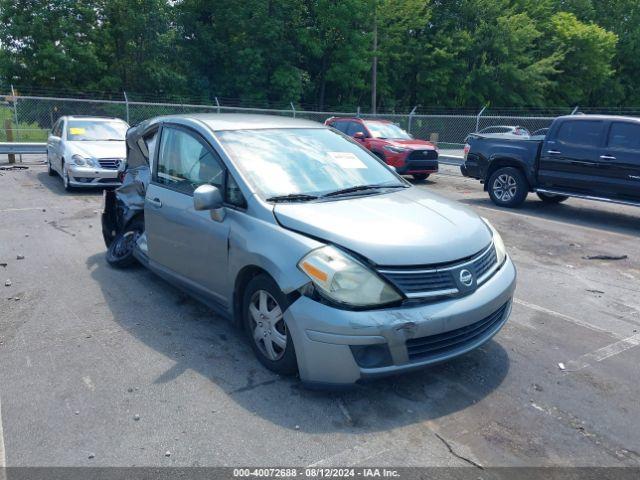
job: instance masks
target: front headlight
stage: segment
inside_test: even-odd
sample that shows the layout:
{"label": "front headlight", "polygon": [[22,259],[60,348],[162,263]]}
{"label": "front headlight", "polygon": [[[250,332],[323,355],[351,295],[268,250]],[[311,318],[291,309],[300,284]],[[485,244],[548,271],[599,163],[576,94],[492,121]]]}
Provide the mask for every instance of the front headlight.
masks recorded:
{"label": "front headlight", "polygon": [[408,151],[409,149],[401,147],[391,146],[384,146],[383,149],[390,152],[395,153],[402,153]]}
{"label": "front headlight", "polygon": [[76,155],[78,154],[72,156],[72,160],[75,165],[79,166],[83,166],[87,165],[87,159],[86,159],[80,155]]}
{"label": "front headlight", "polygon": [[321,293],[333,301],[355,307],[376,306],[392,303],[402,298],[394,289],[363,264],[345,253],[332,246],[326,246],[312,251],[299,261],[298,266],[311,280]]}
{"label": "front headlight", "polygon": [[72,156],[72,160],[75,165],[80,166],[85,166],[96,167],[98,166],[98,162],[94,159],[89,157],[84,157],[80,155],[77,154]]}
{"label": "front headlight", "polygon": [[494,246],[495,246],[497,256],[498,266],[501,266],[504,262],[507,255],[506,248],[502,239],[500,235],[497,231],[492,225],[486,218],[481,218],[492,232]]}

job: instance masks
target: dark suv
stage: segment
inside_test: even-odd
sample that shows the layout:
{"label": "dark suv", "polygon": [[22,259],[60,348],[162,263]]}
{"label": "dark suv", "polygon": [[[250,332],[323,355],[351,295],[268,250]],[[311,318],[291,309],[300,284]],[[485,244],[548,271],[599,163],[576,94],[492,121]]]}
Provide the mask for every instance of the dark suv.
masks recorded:
{"label": "dark suv", "polygon": [[357,118],[332,117],[325,121],[325,125],[330,126],[352,137],[388,164],[394,167],[400,175],[411,175],[417,180],[425,180],[430,174],[438,172],[438,151],[436,146],[428,141],[415,139],[408,133],[390,121],[377,119],[373,120]]}

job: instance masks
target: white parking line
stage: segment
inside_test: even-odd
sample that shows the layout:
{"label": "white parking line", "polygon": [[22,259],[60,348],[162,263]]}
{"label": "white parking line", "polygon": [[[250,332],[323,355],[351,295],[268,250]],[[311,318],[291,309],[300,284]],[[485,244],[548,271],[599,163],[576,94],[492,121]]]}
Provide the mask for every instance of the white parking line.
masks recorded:
{"label": "white parking line", "polygon": [[538,305],[527,302],[518,298],[514,298],[514,303],[521,305],[525,307],[548,315],[557,317],[579,326],[595,331],[612,335],[618,338],[622,338],[622,336],[610,331],[590,324],[581,320],[559,312],[554,311]]}
{"label": "white parking line", "polygon": [[568,372],[577,371],[619,354],[632,348],[640,345],[640,334],[637,334],[621,340],[584,355],[573,361],[566,362],[566,371]]}
{"label": "white parking line", "polygon": [[2,468],[6,467],[6,460],[4,444],[4,439],[2,421],[2,416],[1,401],[0,403],[0,468]]}

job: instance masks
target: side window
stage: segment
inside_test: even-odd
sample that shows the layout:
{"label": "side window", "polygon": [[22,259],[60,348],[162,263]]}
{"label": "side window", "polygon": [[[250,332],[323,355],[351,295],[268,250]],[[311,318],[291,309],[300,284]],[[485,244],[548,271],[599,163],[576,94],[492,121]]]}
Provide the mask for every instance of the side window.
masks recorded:
{"label": "side window", "polygon": [[338,130],[343,133],[347,133],[346,132],[349,122],[345,121],[336,121],[331,124],[332,127],[337,129]]}
{"label": "side window", "polygon": [[63,123],[63,119],[59,119],[54,126],[52,130],[52,134],[57,137],[61,137],[62,135]]}
{"label": "side window", "polygon": [[365,133],[365,129],[363,125],[357,122],[349,122],[349,125],[346,132],[347,135],[352,136],[356,134],[357,132],[361,132]]}
{"label": "side window", "polygon": [[564,122],[560,127],[557,136],[557,141],[566,144],[580,146],[599,146],[602,132],[603,122],[599,121],[582,121],[570,120]]}
{"label": "side window", "polygon": [[156,182],[191,195],[199,185],[208,183],[222,188],[224,176],[224,171],[212,152],[204,143],[190,133],[180,129],[169,127],[164,127],[160,144]]}
{"label": "side window", "polygon": [[243,208],[247,207],[246,201],[236,181],[231,174],[227,171],[227,177],[225,193],[225,201],[230,204],[236,206]]}
{"label": "side window", "polygon": [[610,148],[614,148],[634,150],[640,150],[640,124],[618,122],[614,122],[611,126],[610,133],[609,131],[608,145]]}
{"label": "side window", "polygon": [[159,130],[156,129],[138,140],[137,142],[138,146],[143,154],[147,160],[154,158],[155,148],[157,142],[158,132]]}

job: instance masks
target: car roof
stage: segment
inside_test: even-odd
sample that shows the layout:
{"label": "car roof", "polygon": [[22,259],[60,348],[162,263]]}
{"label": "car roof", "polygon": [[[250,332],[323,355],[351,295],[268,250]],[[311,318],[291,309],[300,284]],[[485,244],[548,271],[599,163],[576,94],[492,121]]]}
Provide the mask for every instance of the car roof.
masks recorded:
{"label": "car roof", "polygon": [[95,116],[73,115],[68,115],[63,117],[70,120],[74,120],[95,121],[97,122],[102,121],[115,121],[113,120],[120,121],[126,123],[123,119],[116,117],[105,117]]}
{"label": "car roof", "polygon": [[637,117],[625,116],[609,115],[583,114],[577,114],[573,115],[567,115],[558,117],[557,120],[561,119],[564,120],[585,120],[583,119],[592,120],[597,120],[610,121],[619,120],[628,121],[636,123],[640,123],[640,118]]}
{"label": "car roof", "polygon": [[292,128],[326,128],[323,124],[308,120],[275,115],[247,114],[225,113],[199,113],[195,114],[185,114],[164,116],[155,118],[152,123],[166,122],[187,123],[195,121],[205,125],[210,129],[214,131],[235,130],[246,130]]}
{"label": "car roof", "polygon": [[394,123],[389,120],[385,119],[373,119],[354,117],[331,117],[328,121],[344,120],[351,121],[365,121],[369,122],[386,123]]}

